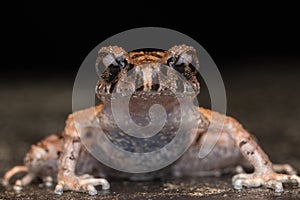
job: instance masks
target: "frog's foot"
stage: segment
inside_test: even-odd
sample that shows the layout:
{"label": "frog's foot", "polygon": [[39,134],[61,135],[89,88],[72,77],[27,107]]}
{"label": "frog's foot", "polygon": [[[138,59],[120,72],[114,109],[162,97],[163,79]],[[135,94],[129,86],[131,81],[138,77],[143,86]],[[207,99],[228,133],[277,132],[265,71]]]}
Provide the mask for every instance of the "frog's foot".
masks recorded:
{"label": "frog's foot", "polygon": [[232,183],[234,187],[234,189],[243,189],[243,187],[250,188],[264,186],[275,190],[275,192],[283,192],[283,187],[282,183],[291,183],[296,184],[300,189],[300,177],[296,175],[283,174],[279,174],[274,172],[268,172],[268,173],[261,175],[263,174],[258,174],[254,173],[250,174],[243,174],[245,173],[235,175],[232,179]]}
{"label": "frog's foot", "polygon": [[95,186],[101,185],[102,186],[102,190],[107,190],[110,188],[110,184],[109,183],[106,179],[102,178],[91,178],[91,176],[85,175],[79,177],[73,176],[64,177],[64,179],[58,182],[58,183],[55,188],[55,194],[61,195],[63,192],[68,190],[82,192],[86,192],[90,194],[91,195],[96,195],[97,193],[97,189],[96,191]]}
{"label": "frog's foot", "polygon": [[26,174],[22,179],[20,179],[16,180],[15,185],[14,183],[13,189],[17,192],[21,191],[23,188],[24,187],[30,184],[35,177],[36,177],[35,174],[31,173]]}
{"label": "frog's foot", "polygon": [[16,166],[14,167],[7,172],[6,173],[4,176],[4,177],[2,181],[2,185],[5,187],[9,185],[9,182],[12,177],[18,173],[23,172],[28,172],[28,168],[25,166]]}
{"label": "frog's foot", "polygon": [[273,164],[273,170],[276,172],[291,174],[292,175],[296,175],[297,173],[297,172],[291,165],[287,164]]}
{"label": "frog's foot", "polygon": [[13,189],[17,192],[21,191],[24,186],[26,186],[32,182],[32,180],[37,176],[33,173],[29,172],[27,167],[25,166],[15,166],[5,174],[3,179],[2,181],[2,185],[6,187],[7,186],[8,186],[10,181],[12,177],[18,173],[23,172],[27,172],[27,174],[21,179],[16,180],[15,185],[14,183]]}

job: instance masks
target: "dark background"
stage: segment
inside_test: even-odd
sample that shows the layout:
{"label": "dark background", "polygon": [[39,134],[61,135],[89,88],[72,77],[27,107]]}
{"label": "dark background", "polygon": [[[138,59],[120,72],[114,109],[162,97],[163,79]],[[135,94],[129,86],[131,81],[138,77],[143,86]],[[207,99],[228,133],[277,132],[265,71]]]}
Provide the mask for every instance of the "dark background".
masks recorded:
{"label": "dark background", "polygon": [[[3,35],[0,80],[0,177],[14,165],[20,165],[30,146],[49,134],[63,129],[66,116],[72,111],[72,90],[74,79],[82,61],[93,48],[108,37],[128,29],[147,26],[158,26],[177,30],[195,39],[206,49],[219,68],[226,88],[228,114],[238,119],[244,127],[256,136],[261,146],[275,163],[290,163],[300,172],[300,139],[299,135],[300,125],[300,92],[300,39],[298,6],[286,3],[258,4],[230,4],[223,5],[212,2],[212,6],[201,2],[197,4],[188,1],[174,2],[166,2],[165,7],[162,2],[142,1],[136,3],[109,1],[95,3],[89,2],[81,3],[71,2],[45,3],[32,1],[20,3],[15,2],[8,14],[3,17],[4,21],[1,25]],[[231,185],[231,175],[220,178],[200,178],[196,177],[171,181],[132,183],[120,181],[112,182],[112,188],[108,194],[99,191],[99,196],[105,199],[180,199],[198,199],[202,195],[208,199],[232,198],[247,199],[274,199],[274,193],[265,189],[234,191]],[[40,187],[36,183],[17,194],[0,186],[0,198],[7,199],[37,199],[54,199],[53,188],[49,190]],[[294,189],[287,189],[282,198],[299,198],[299,193]],[[87,195],[67,192],[65,198],[77,198],[88,199]],[[199,104],[208,105],[209,97],[204,92],[199,95]]]}
{"label": "dark background", "polygon": [[67,3],[43,3],[35,1],[15,5],[12,13],[5,19],[3,32],[8,34],[4,39],[4,46],[7,50],[4,59],[7,64],[15,66],[4,70],[13,71],[13,75],[38,74],[44,77],[50,77],[60,75],[74,77],[81,63],[89,52],[98,44],[107,38],[117,33],[133,28],[148,26],[155,26],[169,28],[179,31],[191,37],[200,43],[208,52],[221,70],[226,70],[223,64],[263,60],[277,60],[298,58],[300,53],[299,26],[299,14],[296,9],[296,5],[278,3],[266,4],[225,5],[219,4],[207,5],[203,3],[196,4],[186,1],[179,4],[168,2],[164,5],[158,2],[149,2],[130,4],[126,2],[115,3],[107,1],[96,4],[90,2],[82,3],[71,2]]}

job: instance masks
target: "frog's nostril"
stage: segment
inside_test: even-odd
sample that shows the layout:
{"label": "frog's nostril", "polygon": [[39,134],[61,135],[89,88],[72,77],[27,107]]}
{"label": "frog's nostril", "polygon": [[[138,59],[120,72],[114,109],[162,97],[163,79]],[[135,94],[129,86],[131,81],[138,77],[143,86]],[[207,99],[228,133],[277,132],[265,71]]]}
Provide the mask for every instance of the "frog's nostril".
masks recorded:
{"label": "frog's nostril", "polygon": [[150,83],[152,82],[145,82],[144,87],[144,91],[151,91],[152,84]]}

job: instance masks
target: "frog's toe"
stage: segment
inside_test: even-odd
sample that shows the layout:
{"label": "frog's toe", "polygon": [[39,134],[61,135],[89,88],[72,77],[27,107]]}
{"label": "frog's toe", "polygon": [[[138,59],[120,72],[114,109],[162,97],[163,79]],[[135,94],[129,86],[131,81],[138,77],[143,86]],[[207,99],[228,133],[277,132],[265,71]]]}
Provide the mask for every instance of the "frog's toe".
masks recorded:
{"label": "frog's toe", "polygon": [[102,186],[102,190],[106,190],[110,189],[110,185],[108,181],[106,179],[102,178],[90,178],[86,179],[80,179],[79,183],[82,187],[86,187],[88,188],[91,186],[89,185],[96,186],[100,185]]}
{"label": "frog's toe", "polygon": [[20,192],[23,188],[21,180],[17,180],[14,185],[13,188],[15,192]]}
{"label": "frog's toe", "polygon": [[54,193],[58,195],[62,195],[63,193],[64,185],[64,181],[60,181],[60,183],[59,181],[55,188]]}
{"label": "frog's toe", "polygon": [[36,177],[35,174],[31,173],[29,173],[25,175],[22,179],[18,179],[15,183],[13,187],[13,188],[16,192],[20,192],[23,188],[24,187],[26,186]]}
{"label": "frog's toe", "polygon": [[255,177],[251,174],[246,174],[243,173],[236,175],[232,178],[232,182],[234,189],[243,189],[243,187],[253,188],[254,187],[260,187],[261,185],[261,181],[259,177]]}
{"label": "frog's toe", "polygon": [[273,170],[276,172],[291,174],[292,175],[296,175],[297,173],[297,172],[291,165],[287,164],[273,164]]}
{"label": "frog's toe", "polygon": [[283,192],[283,187],[282,183],[290,183],[297,184],[298,187],[300,187],[300,177],[296,175],[280,174],[274,173],[276,172],[272,172],[264,175],[254,173],[250,174],[240,174],[236,175],[232,178],[232,182],[234,189],[252,188],[263,186],[267,187],[268,188],[274,189],[275,192]]}
{"label": "frog's toe", "polygon": [[28,170],[27,166],[16,166],[14,167],[5,173],[5,174],[2,181],[2,185],[5,187],[9,185],[10,179],[18,173],[23,172],[28,172]]}
{"label": "frog's toe", "polygon": [[88,178],[91,176],[85,176],[87,175],[80,177],[69,178],[65,178],[65,180],[59,181],[55,188],[54,193],[60,195],[64,192],[62,191],[72,190],[70,191],[86,192],[90,194],[91,195],[96,195],[97,193],[95,186],[101,185],[102,186],[102,190],[107,190],[110,188],[110,184],[109,183],[106,179],[102,178]]}
{"label": "frog's toe", "polygon": [[48,187],[52,187],[53,183],[53,178],[50,176],[48,176],[44,178],[43,181],[45,186]]}

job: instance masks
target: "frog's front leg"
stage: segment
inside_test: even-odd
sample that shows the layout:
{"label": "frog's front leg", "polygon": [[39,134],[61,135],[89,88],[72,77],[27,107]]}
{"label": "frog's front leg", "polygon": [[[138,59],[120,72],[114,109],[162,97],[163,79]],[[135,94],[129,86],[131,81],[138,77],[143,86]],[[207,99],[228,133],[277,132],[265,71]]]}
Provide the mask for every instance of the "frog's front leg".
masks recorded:
{"label": "frog's front leg", "polygon": [[82,126],[90,127],[95,119],[95,112],[101,111],[101,106],[97,106],[99,107],[95,107],[80,111],[74,113],[69,116],[66,122],[66,125],[64,133],[65,144],[64,145],[63,150],[58,162],[58,175],[57,173],[58,182],[55,188],[55,193],[60,195],[66,190],[76,191],[83,192],[87,192],[91,195],[97,194],[97,191],[94,186],[101,185],[103,190],[111,188],[107,180],[103,178],[94,178],[90,176],[77,176],[75,173],[75,168],[82,144],[80,140],[79,134],[75,126],[75,121]]}
{"label": "frog's front leg", "polygon": [[[292,183],[297,184],[300,188],[300,177],[296,175],[290,174],[280,174],[275,172],[272,163],[266,154],[251,135],[243,128],[241,124],[231,117],[225,116],[223,131],[227,132],[234,140],[236,145],[240,150],[243,155],[250,163],[254,168],[254,172],[250,174],[246,174],[244,173],[235,175],[232,179],[232,182],[235,189],[241,189],[244,187],[250,188],[255,187],[265,186],[273,189],[277,192],[283,192],[283,188],[282,183]],[[209,119],[212,119],[211,122],[212,128],[220,128],[222,124],[221,120],[223,116],[220,114],[203,108],[199,108],[199,111],[203,114]],[[212,114],[215,116],[212,118]]]}

